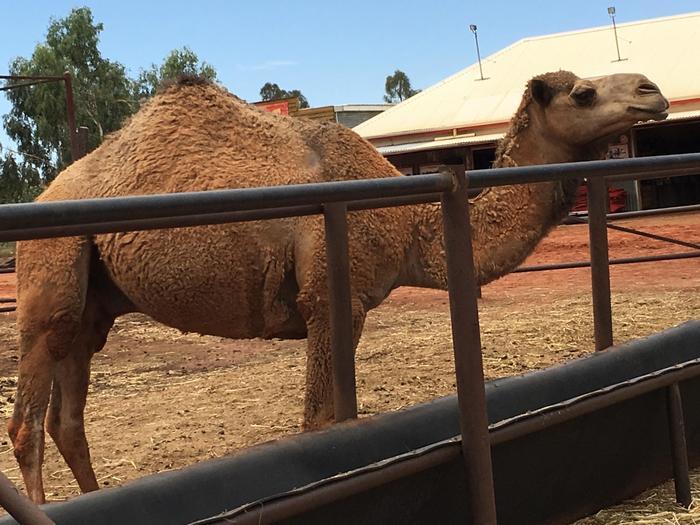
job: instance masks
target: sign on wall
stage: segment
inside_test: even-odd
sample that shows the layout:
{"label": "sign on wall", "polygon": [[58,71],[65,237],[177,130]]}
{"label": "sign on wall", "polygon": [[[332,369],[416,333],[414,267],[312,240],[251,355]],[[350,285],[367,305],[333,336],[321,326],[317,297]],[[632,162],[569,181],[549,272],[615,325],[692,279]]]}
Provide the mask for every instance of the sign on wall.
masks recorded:
{"label": "sign on wall", "polygon": [[270,102],[260,102],[255,104],[256,106],[265,111],[272,113],[283,115],[289,115],[289,101],[272,101]]}

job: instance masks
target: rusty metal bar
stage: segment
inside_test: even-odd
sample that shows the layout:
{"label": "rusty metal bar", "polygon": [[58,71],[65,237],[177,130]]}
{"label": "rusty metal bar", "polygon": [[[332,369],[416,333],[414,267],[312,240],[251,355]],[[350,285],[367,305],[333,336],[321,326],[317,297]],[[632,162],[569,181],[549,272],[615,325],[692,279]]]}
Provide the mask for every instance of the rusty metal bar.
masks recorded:
{"label": "rusty metal bar", "polygon": [[357,405],[354,355],[354,342],[349,257],[347,215],[347,205],[342,202],[324,204],[324,217],[330,316],[334,414],[336,422],[357,418]]}
{"label": "rusty metal bar", "polygon": [[19,492],[17,488],[4,474],[0,472],[0,505],[14,518],[22,525],[56,525],[40,508],[25,496]]}
{"label": "rusty metal bar", "polygon": [[682,401],[680,390],[678,382],[675,382],[667,388],[668,417],[669,421],[669,431],[672,449],[673,468],[676,499],[678,503],[688,508],[692,502],[692,498],[689,474],[689,466]]}
{"label": "rusty metal bar", "polygon": [[[605,225],[609,229],[648,238],[681,246],[693,249],[700,250],[700,245],[698,244],[652,233],[647,232],[632,228],[625,227],[613,224],[609,222]],[[585,218],[571,218],[572,220],[568,223],[580,224],[584,224],[589,221]]]}
{"label": "rusty metal bar", "polygon": [[41,84],[50,83],[55,81],[55,79],[45,79],[41,80],[22,82],[18,83],[1,87],[0,86],[0,91],[9,91],[9,90],[21,87],[27,87]]}
{"label": "rusty metal bar", "polygon": [[[673,254],[662,254],[650,256],[646,256],[611,259],[609,261],[609,265],[615,265],[628,264],[674,260],[687,259],[700,257],[700,251],[692,251]],[[516,269],[511,273],[521,273],[564,269],[587,268],[591,266],[590,261],[575,261],[577,262],[556,263],[527,266],[523,266]]]}
{"label": "rusty metal bar", "polygon": [[10,267],[6,268],[0,268],[0,274],[4,274],[15,273],[15,267]]}
{"label": "rusty metal bar", "polygon": [[635,235],[665,242],[693,249],[700,250],[700,246],[699,244],[681,240],[672,238],[635,229],[608,223],[606,228]]}
{"label": "rusty metal bar", "polygon": [[0,303],[11,303],[16,302],[16,299],[11,297],[0,297]]}
{"label": "rusty metal bar", "polygon": [[7,307],[0,307],[0,313],[5,313],[12,312],[16,311],[16,306],[9,306]]}
{"label": "rusty metal bar", "polygon": [[68,132],[69,136],[72,162],[74,162],[80,158],[80,153],[78,147],[77,129],[76,125],[74,101],[73,97],[72,78],[70,73],[64,72],[63,77],[65,83],[66,97],[66,106],[67,116]]}
{"label": "rusty metal bar", "polygon": [[55,76],[37,75],[39,76],[31,75],[0,75],[0,79],[9,80],[43,80],[60,81],[64,80],[64,76]]}
{"label": "rusty metal bar", "polygon": [[606,215],[608,211],[608,197],[606,181],[602,179],[588,179],[587,184],[588,189],[589,231],[589,245],[591,264],[592,294],[595,341],[595,350],[602,350],[613,345],[612,312],[610,294],[610,283],[608,245],[606,222]]}
{"label": "rusty metal bar", "polygon": [[470,516],[470,523],[485,525],[496,525],[496,510],[486,404],[477,301],[477,286],[474,267],[467,193],[467,179],[462,165],[451,167],[455,183],[455,190],[444,192],[441,199],[451,320],[462,443],[462,452],[465,464]]}

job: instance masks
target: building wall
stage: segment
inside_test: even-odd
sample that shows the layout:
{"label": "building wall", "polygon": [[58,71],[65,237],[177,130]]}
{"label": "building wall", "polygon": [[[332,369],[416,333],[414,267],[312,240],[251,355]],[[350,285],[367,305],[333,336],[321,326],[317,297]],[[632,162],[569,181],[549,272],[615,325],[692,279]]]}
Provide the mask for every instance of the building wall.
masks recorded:
{"label": "building wall", "polygon": [[381,111],[338,111],[336,115],[337,122],[347,127],[352,128],[381,113]]}

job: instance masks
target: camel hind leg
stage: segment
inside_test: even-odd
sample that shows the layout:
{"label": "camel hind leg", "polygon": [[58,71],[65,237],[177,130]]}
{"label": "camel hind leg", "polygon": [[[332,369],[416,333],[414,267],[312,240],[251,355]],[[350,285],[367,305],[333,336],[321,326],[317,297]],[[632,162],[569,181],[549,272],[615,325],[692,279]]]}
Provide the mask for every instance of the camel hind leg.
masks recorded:
{"label": "camel hind leg", "polygon": [[28,494],[36,503],[45,501],[42,476],[45,438],[44,431],[44,422],[53,380],[58,362],[68,356],[80,334],[90,265],[90,244],[87,239],[74,237],[19,243],[17,251],[18,309],[18,320],[20,355],[18,383],[13,415],[8,424],[8,431],[14,447],[14,453],[23,476]]}
{"label": "camel hind leg", "polygon": [[84,426],[84,415],[90,376],[90,363],[93,355],[102,349],[115,317],[104,311],[100,306],[93,290],[89,288],[81,330],[72,350],[65,358],[56,363],[49,409],[46,421],[47,429],[64,459],[71,470],[82,492],[89,492],[99,488],[91,462],[90,454]]}

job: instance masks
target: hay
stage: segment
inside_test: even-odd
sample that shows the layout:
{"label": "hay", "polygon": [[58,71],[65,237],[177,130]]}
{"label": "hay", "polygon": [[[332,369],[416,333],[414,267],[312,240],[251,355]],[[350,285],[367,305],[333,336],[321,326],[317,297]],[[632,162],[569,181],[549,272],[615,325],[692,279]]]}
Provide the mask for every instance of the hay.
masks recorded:
{"label": "hay", "polygon": [[631,523],[647,525],[660,525],[664,524],[685,525],[700,525],[700,468],[691,472],[691,489],[694,500],[689,509],[685,509],[675,503],[674,483],[670,481],[643,493],[633,500],[627,501],[612,508],[603,510],[592,516],[577,521],[575,525],[626,525]]}

